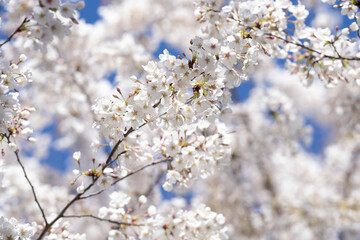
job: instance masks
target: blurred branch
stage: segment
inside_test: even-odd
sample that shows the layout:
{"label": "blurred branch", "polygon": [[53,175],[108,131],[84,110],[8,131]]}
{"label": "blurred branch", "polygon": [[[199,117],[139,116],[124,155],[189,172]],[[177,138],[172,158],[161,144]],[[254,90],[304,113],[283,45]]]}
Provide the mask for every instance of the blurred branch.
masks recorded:
{"label": "blurred branch", "polygon": [[351,183],[351,179],[356,171],[358,166],[357,159],[358,156],[360,152],[360,149],[355,149],[352,154],[351,161],[349,167],[345,173],[344,179],[343,190],[343,197],[348,198],[350,194],[352,185]]}
{"label": "blurred branch", "polygon": [[152,192],[157,185],[159,184],[161,179],[162,179],[163,173],[159,173],[154,183],[152,183],[150,187],[148,189],[144,195],[148,197]]}

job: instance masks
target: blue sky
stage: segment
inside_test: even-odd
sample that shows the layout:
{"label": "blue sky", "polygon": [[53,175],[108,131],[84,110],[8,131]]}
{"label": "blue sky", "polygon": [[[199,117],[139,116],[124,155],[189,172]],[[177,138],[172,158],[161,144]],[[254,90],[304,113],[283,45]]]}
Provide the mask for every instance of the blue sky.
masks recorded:
{"label": "blue sky", "polygon": [[99,18],[99,16],[97,10],[101,3],[101,0],[89,0],[84,3],[86,3],[84,8],[80,11],[80,17],[84,19],[88,23],[92,23],[96,22]]}

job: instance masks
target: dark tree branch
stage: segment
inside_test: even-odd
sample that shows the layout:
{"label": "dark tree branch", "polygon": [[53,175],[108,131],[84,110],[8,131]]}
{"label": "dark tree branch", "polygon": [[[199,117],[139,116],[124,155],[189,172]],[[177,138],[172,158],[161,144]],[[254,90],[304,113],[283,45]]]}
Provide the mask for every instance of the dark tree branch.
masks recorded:
{"label": "dark tree branch", "polygon": [[92,188],[92,187],[96,182],[98,178],[97,176],[90,185],[87,187],[85,189],[83,193],[79,193],[69,202],[65,205],[65,206],[55,218],[50,223],[46,224],[44,228],[37,239],[37,240],[41,240],[52,226],[54,224],[61,218],[65,215],[64,214],[71,205],[80,199],[82,195]]}
{"label": "dark tree branch", "polygon": [[26,23],[30,20],[26,17],[22,22],[17,28],[5,41],[0,44],[0,48],[5,44],[11,40],[14,36],[17,33],[23,31],[23,29],[22,29],[25,24]]}
{"label": "dark tree branch", "polygon": [[121,181],[141,171],[144,169],[149,167],[152,166],[165,162],[169,162],[172,161],[172,157],[167,157],[167,158],[156,161],[143,166],[136,170],[131,172],[123,177],[120,178],[116,180],[112,183],[112,186],[119,182],[120,181]]}
{"label": "dark tree branch", "polygon": [[338,54],[340,56],[335,56],[325,55],[327,54],[322,55],[322,53],[316,50],[306,46],[300,43],[294,42],[279,36],[271,34],[272,33],[268,33],[265,35],[279,39],[289,44],[295,45],[305,49],[312,52],[316,53],[323,56],[323,57],[336,60],[343,60],[356,61],[360,61],[360,58],[358,57],[351,57],[349,58],[341,56]]}
{"label": "dark tree branch", "polygon": [[106,190],[104,189],[103,189],[99,191],[88,195],[86,196],[80,197],[81,200],[86,199],[91,197],[96,196],[100,194]]}
{"label": "dark tree branch", "polygon": [[120,225],[133,226],[144,226],[144,224],[139,224],[124,222],[120,222],[107,219],[105,219],[89,214],[85,215],[64,215],[63,218],[91,218],[95,219],[99,221],[108,222],[114,224]]}
{"label": "dark tree branch", "polygon": [[18,162],[21,167],[25,177],[29,184],[31,188],[32,192],[33,195],[36,203],[41,212],[43,218],[46,226],[48,223],[43,209],[39,202],[36,194],[35,189],[32,183],[28,177],[24,166],[21,161],[17,149],[17,151],[14,152]]}
{"label": "dark tree branch", "polygon": [[[136,170],[127,174],[127,175],[118,179],[114,181],[111,185],[112,186],[121,181],[141,171],[146,168],[165,162],[168,162],[172,160],[172,158],[171,157],[167,157],[167,158],[156,161],[143,166]],[[80,199],[86,199],[94,196],[99,195],[105,191],[105,189],[103,189],[99,191],[88,195],[86,196],[80,197]],[[155,181],[158,182],[159,180]]]}
{"label": "dark tree branch", "polygon": [[[94,176],[91,183],[86,187],[82,193],[78,193],[71,201],[67,203],[63,209],[60,212],[50,223],[46,224],[44,228],[37,239],[38,240],[39,240],[43,239],[45,235],[49,230],[52,226],[54,224],[61,218],[65,216],[64,215],[68,208],[77,201],[83,199],[100,194],[102,191],[83,197],[82,196],[92,188],[100,177],[101,176]],[[144,123],[140,125],[137,129],[131,128],[125,133],[122,139],[118,140],[118,141],[114,146],[112,150],[108,156],[102,168],[102,172],[111,162],[113,157],[119,146],[128,135],[146,125],[149,122],[144,122]],[[161,162],[155,162],[150,165],[147,165],[137,170],[118,180],[119,181],[136,173],[149,166],[154,165]],[[170,160],[165,160],[168,161]]]}

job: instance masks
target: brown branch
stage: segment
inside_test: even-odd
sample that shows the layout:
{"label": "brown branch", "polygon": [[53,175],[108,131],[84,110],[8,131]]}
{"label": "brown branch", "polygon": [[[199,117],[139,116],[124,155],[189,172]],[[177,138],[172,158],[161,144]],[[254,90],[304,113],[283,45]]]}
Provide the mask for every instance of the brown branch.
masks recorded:
{"label": "brown branch", "polygon": [[26,17],[25,17],[21,24],[17,27],[15,31],[3,42],[0,44],[0,48],[5,44],[11,40],[14,36],[17,33],[23,31],[23,29],[22,29],[25,24],[26,23],[30,20]]}
{"label": "brown branch", "polygon": [[45,235],[52,225],[65,215],[64,214],[71,205],[75,202],[80,199],[80,197],[90,189],[96,182],[98,178],[97,176],[90,185],[87,187],[85,189],[83,193],[79,193],[68,203],[65,206],[55,218],[50,223],[46,224],[44,228],[41,233],[37,239],[37,240],[41,240]]}
{"label": "brown branch", "polygon": [[[112,186],[116,184],[116,183],[125,179],[136,173],[141,171],[146,168],[152,166],[165,162],[168,162],[172,160],[172,158],[171,157],[167,157],[167,158],[159,160],[143,166],[136,170],[132,172],[131,172],[125,176],[116,180],[111,184]],[[102,189],[97,192],[90,194],[86,196],[80,197],[80,199],[86,199],[94,196],[99,195],[105,191],[105,189]],[[158,180],[156,180],[156,184],[161,179],[161,174]],[[149,190],[150,192],[152,191],[150,190]]]}
{"label": "brown branch", "polygon": [[[65,205],[65,206],[55,218],[50,223],[46,224],[44,228],[37,239],[37,240],[41,240],[45,235],[51,227],[54,224],[61,218],[65,215],[64,214],[71,205],[77,201],[82,199],[82,195],[84,194],[92,188],[100,177],[101,176],[95,176],[93,179],[92,183],[91,183],[86,187],[82,193],[78,193],[72,200]],[[108,156],[104,165],[103,164],[102,170],[104,170],[109,164],[110,163],[113,156],[117,150],[119,146],[127,136],[136,130],[139,129],[147,124],[149,122],[145,122],[136,129],[132,128],[129,129],[124,135],[122,139],[118,140],[118,141],[114,146],[112,150]],[[100,194],[102,192],[94,194],[88,196],[83,198],[86,198]],[[135,172],[127,176],[123,177],[123,179],[135,173]]]}
{"label": "brown branch", "polygon": [[[114,146],[108,157],[105,163],[107,164],[102,168],[104,168],[110,163],[112,158],[116,151],[119,146],[128,135],[134,131],[135,131],[135,129],[131,127],[124,135],[122,139],[118,140],[118,141]],[[139,128],[143,126],[144,124],[139,127]]]}
{"label": "brown branch", "polygon": [[167,158],[159,160],[160,161],[156,161],[143,166],[136,170],[132,172],[131,172],[125,176],[118,179],[112,183],[112,186],[119,182],[120,181],[121,181],[141,171],[144,169],[149,167],[152,166],[165,162],[169,162],[172,161],[172,157],[167,157]]}
{"label": "brown branch", "polygon": [[133,223],[123,222],[114,221],[109,219],[105,219],[89,214],[85,215],[64,215],[63,218],[91,218],[95,219],[99,221],[109,222],[110,223],[119,225],[134,226],[144,226],[144,224],[137,224]]}
{"label": "brown branch", "polygon": [[106,190],[104,189],[103,189],[99,191],[88,195],[86,196],[80,197],[81,200],[89,198],[100,194]]}
{"label": "brown branch", "polygon": [[[96,182],[99,178],[100,177],[95,177],[92,183],[86,188],[85,189],[83,193],[79,193],[65,206],[54,220],[46,225],[37,240],[41,240],[45,235],[52,225],[56,222],[61,218],[64,217],[64,214],[69,207],[75,202],[78,200],[80,200],[82,195],[86,193]],[[113,185],[122,180],[133,175],[138,172],[146,168],[163,162],[167,162],[172,160],[171,156],[166,158],[159,161],[153,162],[140,168],[133,172],[132,172],[121,178],[112,183],[112,185]],[[99,191],[96,195],[102,193]]]}
{"label": "brown branch", "polygon": [[48,223],[43,209],[42,206],[41,206],[36,194],[35,189],[32,183],[28,177],[24,166],[21,161],[18,153],[19,151],[17,150],[14,152],[18,162],[21,167],[25,177],[29,184],[31,188],[32,192],[33,195],[36,203],[41,212],[43,218],[46,226]]}
{"label": "brown branch", "polygon": [[300,43],[294,42],[279,36],[271,34],[272,33],[268,33],[265,35],[279,39],[287,43],[298,46],[312,52],[314,52],[323,56],[324,57],[331,59],[340,60],[358,61],[360,61],[360,58],[356,57],[346,58],[348,57],[337,56],[339,57],[327,55],[320,52],[316,50],[306,46]]}

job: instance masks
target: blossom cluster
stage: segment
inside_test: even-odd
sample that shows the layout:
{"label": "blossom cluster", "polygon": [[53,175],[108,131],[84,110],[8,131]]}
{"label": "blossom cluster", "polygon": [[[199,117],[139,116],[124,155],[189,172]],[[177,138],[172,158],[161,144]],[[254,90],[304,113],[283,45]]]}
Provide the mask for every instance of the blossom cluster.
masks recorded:
{"label": "blossom cluster", "polygon": [[[239,54],[244,54],[244,67],[248,64],[246,51],[241,50],[243,46],[256,49],[270,56],[281,58],[287,58],[287,66],[290,71],[301,76],[304,85],[309,86],[315,78],[320,78],[326,86],[331,87],[341,82],[353,83],[358,84],[357,72],[359,59],[357,45],[354,39],[348,36],[350,32],[359,30],[358,23],[354,22],[348,28],[338,29],[334,35],[329,28],[321,29],[308,27],[304,22],[309,13],[303,4],[294,5],[289,1],[232,1],[226,6],[220,9],[215,1],[199,1],[197,10],[199,19],[207,23],[206,30],[210,36],[214,36],[221,43],[228,44],[233,51],[225,53],[229,61]],[[350,1],[345,1],[338,6],[342,8],[342,14],[348,14],[351,19],[358,8]],[[256,55],[251,52],[249,61],[256,65]]]}
{"label": "blossom cluster", "polygon": [[[215,71],[216,67],[206,63],[199,57],[193,57],[192,61],[184,58],[177,58],[165,50],[164,54],[160,55],[160,63],[151,61],[143,67],[147,74],[144,81],[138,80],[135,76],[130,79],[134,82],[132,90],[126,97],[119,88],[112,98],[100,98],[93,108],[95,115],[99,116],[99,120],[95,125],[105,137],[109,139],[111,148],[117,147],[115,157],[123,152],[127,152],[119,157],[120,161],[125,158],[131,160],[140,155],[139,147],[132,147],[128,145],[127,140],[128,135],[146,124],[152,129],[159,129],[164,141],[163,147],[153,146],[154,157],[157,151],[166,157],[171,157],[171,165],[176,171],[168,175],[168,182],[165,186],[167,190],[171,190],[171,185],[180,180],[182,175],[198,175],[213,171],[214,167],[219,166],[217,162],[225,157],[228,152],[226,148],[228,144],[225,136],[226,130],[221,134],[216,133],[221,125],[214,117],[227,109],[226,105],[230,104],[229,90],[224,89],[224,85],[216,82],[224,79],[209,70]],[[202,135],[208,134],[208,137],[201,137],[194,134],[198,124],[200,132],[204,131]],[[211,124],[216,124],[215,132],[206,131]],[[215,143],[218,147],[215,151],[207,151],[212,148]],[[135,144],[141,144],[138,136]],[[206,75],[202,74],[206,71],[210,73]],[[200,56],[195,52],[193,56]],[[215,55],[211,58],[215,61]]]}
{"label": "blossom cluster", "polygon": [[[27,83],[31,82],[31,73],[27,68],[23,66],[26,59],[26,55],[21,55],[17,61],[11,62],[4,60],[0,63],[0,96],[1,102],[0,115],[1,121],[0,126],[1,142],[6,137],[13,137],[20,136],[31,141],[34,139],[29,138],[33,131],[28,127],[28,115],[35,110],[32,108],[22,107],[19,100],[19,88],[25,87]],[[15,143],[9,142],[10,149],[16,149]]]}
{"label": "blossom cluster", "polygon": [[2,217],[0,217],[0,239],[3,240],[11,239],[30,240],[31,238],[35,232],[35,228],[29,224],[26,224],[18,222],[15,218],[11,218],[9,219]]}
{"label": "blossom cluster", "polygon": [[13,24],[13,22],[18,22],[18,18],[21,13],[25,15],[25,17],[17,32],[26,31],[28,35],[28,40],[25,44],[25,47],[31,47],[35,49],[40,49],[44,54],[46,51],[46,45],[52,41],[55,37],[62,38],[70,33],[70,28],[73,23],[78,23],[76,9],[82,9],[84,6],[84,2],[79,2],[75,3],[65,2],[64,3],[59,0],[48,0],[44,1],[40,0],[41,1],[30,1],[16,2],[10,1],[5,6],[6,13],[4,19],[5,19]]}
{"label": "blossom cluster", "polygon": [[191,210],[176,210],[176,205],[183,204],[181,200],[176,204],[176,200],[173,206],[165,204],[158,210],[154,205],[150,205],[147,209],[144,209],[146,201],[146,197],[142,196],[139,199],[140,208],[146,212],[142,215],[135,215],[134,209],[126,208],[130,201],[130,197],[121,192],[114,192],[110,195],[110,199],[109,207],[102,207],[99,211],[99,217],[103,219],[108,219],[114,223],[118,223],[119,230],[115,228],[109,232],[109,240],[136,239],[135,235],[141,239],[217,239],[227,239],[224,215],[215,213],[208,207],[203,204],[198,205]]}
{"label": "blossom cluster", "polygon": [[[252,90],[249,97],[245,102],[235,105],[228,126],[233,125],[235,133],[232,142],[232,168],[215,173],[214,177],[198,185],[200,199],[210,206],[220,206],[212,209],[224,214],[230,226],[229,234],[231,239],[243,238],[248,239],[270,238],[285,239],[337,239],[340,234],[346,239],[356,239],[359,230],[357,222],[359,215],[357,201],[359,194],[358,188],[359,180],[357,163],[359,159],[357,122],[358,110],[354,104],[359,93],[359,88],[343,83],[331,90],[325,88],[320,84],[315,84],[309,89],[301,88],[300,84],[293,86],[299,79],[279,69],[272,64],[268,67],[262,66],[264,72],[255,77],[256,88]],[[309,153],[304,144],[311,139],[311,131],[302,115],[313,111],[316,120],[327,126],[335,126],[332,130],[331,143],[325,146],[322,154]],[[265,90],[261,89],[264,85],[272,85]],[[308,94],[307,100],[304,99],[304,94]]]}
{"label": "blossom cluster", "polygon": [[63,221],[59,221],[54,224],[50,231],[50,234],[44,238],[47,240],[56,240],[60,239],[79,240],[86,240],[86,235],[84,234],[74,233],[76,234],[70,233],[68,227],[69,229],[70,224],[68,221],[62,222]]}
{"label": "blossom cluster", "polygon": [[[358,29],[357,1],[342,1],[334,8],[341,8],[341,14],[356,21],[343,29],[314,28],[304,22],[309,13],[304,5],[288,0],[237,1],[196,0],[194,18],[191,3],[179,0],[106,1],[99,9],[100,19],[94,26],[78,19],[77,9],[83,8],[83,3],[63,2],[59,0],[20,1],[1,1],[4,5],[0,12],[10,38],[1,44],[0,81],[0,133],[4,153],[10,148],[16,155],[4,154],[0,160],[0,191],[0,234],[1,238],[80,239],[155,239],[347,239],[350,233],[360,230],[358,165],[360,132],[359,117],[358,40],[349,37]],[[72,151],[76,166],[72,173],[59,177],[41,164],[53,147]],[[322,154],[309,153],[313,132],[311,120],[331,129],[331,143],[324,147]],[[230,98],[237,95],[236,87],[249,80],[254,84],[248,99],[236,104]],[[155,60],[154,51],[164,41],[186,49],[182,55],[177,56],[166,50]],[[286,59],[286,66],[293,76],[275,67],[268,57]],[[23,67],[25,59],[32,70],[33,83],[22,89],[30,80],[30,73]],[[37,222],[32,226],[18,223],[14,218]],[[188,191],[186,199],[165,199]],[[40,140],[34,141],[28,119]],[[53,128],[59,136],[56,142],[49,133]],[[20,138],[33,142],[31,149]],[[297,81],[310,88],[305,89]],[[106,193],[111,197],[109,205]],[[36,52],[30,45],[41,50]],[[336,1],[325,1],[333,5]]]}

